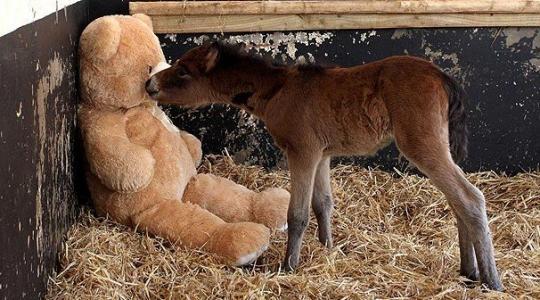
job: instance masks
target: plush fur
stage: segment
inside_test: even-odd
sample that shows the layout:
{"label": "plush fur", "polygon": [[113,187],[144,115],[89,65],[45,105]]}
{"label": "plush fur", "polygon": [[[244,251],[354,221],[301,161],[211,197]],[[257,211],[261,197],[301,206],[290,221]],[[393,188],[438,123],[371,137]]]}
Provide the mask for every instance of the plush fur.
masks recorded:
{"label": "plush fur", "polygon": [[252,191],[229,180],[208,174],[197,174],[196,168],[202,156],[200,141],[193,136],[176,128],[145,91],[145,83],[154,67],[162,68],[165,60],[157,38],[152,31],[150,18],[143,15],[128,16],[106,16],[93,21],[83,32],[80,41],[80,78],[82,101],[79,111],[79,118],[88,164],[87,181],[96,210],[101,215],[108,215],[118,222],[165,237],[175,244],[191,248],[201,248],[216,254],[231,264],[247,264],[257,258],[268,247],[270,231],[267,227],[282,229],[286,227],[286,215],[290,194],[282,189],[271,189],[258,193]]}

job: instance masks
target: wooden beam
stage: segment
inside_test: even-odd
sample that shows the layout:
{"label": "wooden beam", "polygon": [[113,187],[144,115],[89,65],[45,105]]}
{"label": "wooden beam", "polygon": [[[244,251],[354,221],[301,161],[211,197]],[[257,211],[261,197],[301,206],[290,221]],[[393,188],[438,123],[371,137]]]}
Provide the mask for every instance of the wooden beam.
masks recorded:
{"label": "wooden beam", "polygon": [[362,1],[171,1],[149,2],[130,2],[130,13],[144,13],[152,16],[157,15],[163,16],[186,15],[282,15],[305,14],[391,14],[462,13],[500,13],[509,14],[532,13],[540,13],[540,0],[534,0],[415,0],[399,1],[366,0]]}
{"label": "wooden beam", "polygon": [[481,27],[504,26],[529,26],[540,27],[540,14],[451,14],[345,14],[341,15],[323,14],[311,14],[309,15],[252,15],[194,16],[152,16],[154,31],[159,33],[240,32],[276,31],[317,30],[362,29],[389,28],[455,27]]}
{"label": "wooden beam", "polygon": [[540,26],[540,0],[415,0],[399,1],[365,0],[363,1],[174,1],[152,2],[130,2],[130,13],[146,13],[152,17],[155,32],[162,33],[199,32],[240,32],[298,30],[348,29],[393,28],[444,27],[479,27],[502,26]]}

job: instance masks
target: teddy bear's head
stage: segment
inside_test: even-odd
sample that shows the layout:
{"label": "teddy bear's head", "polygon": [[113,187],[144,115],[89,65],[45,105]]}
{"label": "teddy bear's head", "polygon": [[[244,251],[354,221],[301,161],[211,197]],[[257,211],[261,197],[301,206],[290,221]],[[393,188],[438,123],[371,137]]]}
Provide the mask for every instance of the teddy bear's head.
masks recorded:
{"label": "teddy bear's head", "polygon": [[80,59],[80,72],[81,94],[83,103],[99,107],[120,108],[130,108],[151,100],[145,90],[145,82],[149,77],[151,70],[159,64],[166,62],[157,37],[153,32],[150,18],[145,15],[137,14],[132,16],[107,16],[96,19],[86,27],[81,36],[79,49]]}

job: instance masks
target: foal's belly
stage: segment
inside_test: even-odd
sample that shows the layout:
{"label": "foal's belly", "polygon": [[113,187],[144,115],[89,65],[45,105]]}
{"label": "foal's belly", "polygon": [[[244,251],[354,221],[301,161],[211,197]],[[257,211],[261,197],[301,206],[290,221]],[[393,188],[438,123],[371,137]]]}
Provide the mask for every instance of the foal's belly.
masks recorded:
{"label": "foal's belly", "polygon": [[381,99],[377,97],[369,97],[352,101],[348,101],[347,105],[335,105],[331,105],[332,114],[328,117],[327,124],[327,146],[325,150],[325,154],[335,156],[360,155],[373,155],[380,149],[385,147],[392,141],[391,126],[389,116],[386,107]]}
{"label": "foal's belly", "polygon": [[371,156],[376,154],[378,150],[386,147],[393,141],[393,137],[389,134],[383,138],[377,138],[371,139],[366,136],[362,136],[352,140],[353,141],[340,141],[336,143],[331,144],[326,147],[323,152],[325,157],[326,156]]}

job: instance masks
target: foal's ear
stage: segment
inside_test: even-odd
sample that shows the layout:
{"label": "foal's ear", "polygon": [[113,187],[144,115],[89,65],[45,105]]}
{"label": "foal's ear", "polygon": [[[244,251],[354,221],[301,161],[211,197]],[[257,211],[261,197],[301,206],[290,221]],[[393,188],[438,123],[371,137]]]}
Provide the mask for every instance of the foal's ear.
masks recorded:
{"label": "foal's ear", "polygon": [[213,43],[209,45],[207,53],[205,57],[205,72],[208,72],[213,69],[216,65],[219,58],[219,45],[217,42],[213,42]]}

